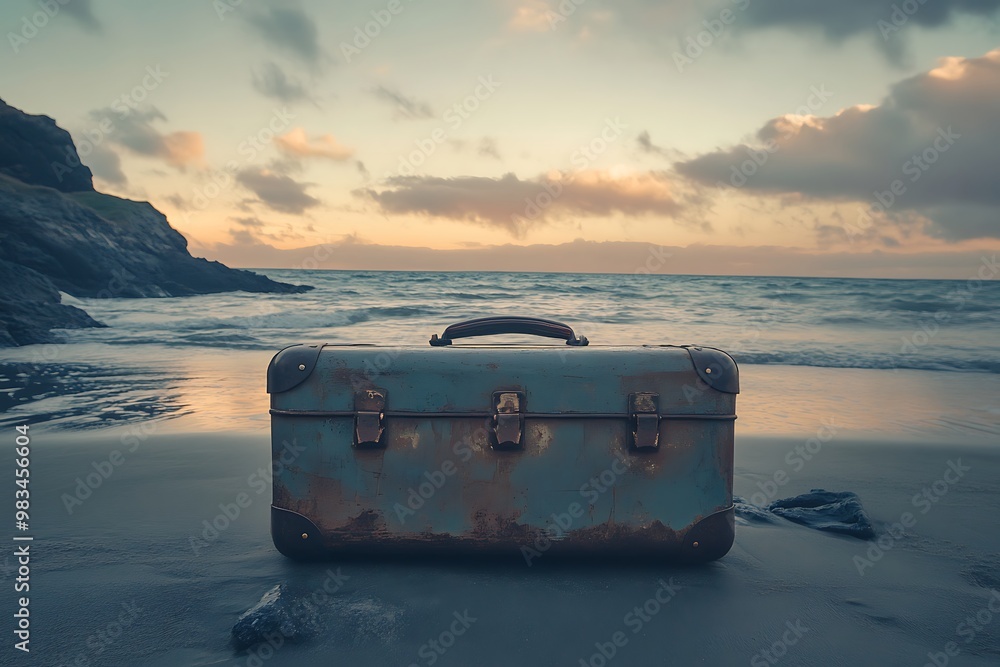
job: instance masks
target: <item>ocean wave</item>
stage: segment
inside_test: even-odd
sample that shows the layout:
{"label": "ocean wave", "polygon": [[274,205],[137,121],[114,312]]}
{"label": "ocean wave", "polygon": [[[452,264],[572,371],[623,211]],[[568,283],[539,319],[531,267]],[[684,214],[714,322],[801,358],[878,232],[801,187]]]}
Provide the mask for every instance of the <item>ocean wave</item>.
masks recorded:
{"label": "ocean wave", "polygon": [[173,341],[199,345],[222,346],[231,346],[256,345],[261,344],[259,340],[253,336],[242,334],[235,334],[211,332],[200,333],[185,335]]}
{"label": "ocean wave", "polygon": [[842,325],[847,324],[858,324],[862,325],[871,324],[872,320],[871,316],[863,316],[859,315],[855,316],[849,315],[832,315],[828,316],[825,316],[819,319],[819,323],[826,324]]}
{"label": "ocean wave", "polygon": [[840,354],[814,350],[808,351],[732,353],[738,364],[757,365],[775,365],[885,370],[912,370],[989,373],[1000,374],[1000,360],[992,359],[961,359],[940,357],[936,358],[923,354],[908,355],[876,354],[863,355],[846,353]]}
{"label": "ocean wave", "polygon": [[[1000,346],[992,330],[1000,317],[1000,284],[986,283],[971,292],[962,281],[931,281],[711,276],[480,273],[330,272],[280,271],[273,274],[289,282],[312,282],[318,289],[304,295],[280,296],[239,293],[165,299],[124,299],[84,300],[85,307],[110,328],[66,332],[69,342],[244,349],[278,349],[292,342],[324,340],[331,342],[426,341],[428,335],[453,322],[492,314],[534,316],[567,322],[597,343],[641,344],[667,337],[722,341],[752,335],[768,339],[738,356],[743,363],[852,368],[937,370],[997,373]],[[897,354],[900,338],[928,337],[913,356]]]}
{"label": "ocean wave", "polygon": [[919,300],[909,300],[896,298],[879,304],[880,307],[909,312],[936,312],[950,309],[954,309],[955,305],[951,302],[941,299]]}
{"label": "ocean wave", "polygon": [[[200,336],[179,336],[165,337],[154,332],[141,335],[129,332],[125,332],[115,338],[112,334],[108,334],[100,341],[107,344],[128,347],[162,346],[168,348],[204,348],[234,350],[276,350],[287,345],[285,341],[269,341],[252,337]],[[77,338],[75,331],[73,338]]]}
{"label": "ocean wave", "polygon": [[795,292],[779,291],[775,292],[771,291],[760,296],[763,298],[786,302],[793,302],[798,303],[812,301],[817,298],[814,296]]}
{"label": "ocean wave", "polygon": [[[424,317],[438,313],[436,309],[416,306],[389,306],[323,310],[311,305],[311,310],[293,309],[261,314],[252,314],[223,318],[188,319],[171,326],[178,331],[210,331],[222,329],[232,331],[252,331],[256,329],[285,329],[298,331],[312,329],[325,329],[342,327],[384,318],[396,319]],[[154,328],[161,328],[162,324],[157,323]]]}

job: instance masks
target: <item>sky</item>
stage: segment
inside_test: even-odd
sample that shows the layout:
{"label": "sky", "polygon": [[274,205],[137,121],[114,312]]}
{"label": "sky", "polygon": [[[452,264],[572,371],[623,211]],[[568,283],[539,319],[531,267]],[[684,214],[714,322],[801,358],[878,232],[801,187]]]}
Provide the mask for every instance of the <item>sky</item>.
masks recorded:
{"label": "sky", "polygon": [[99,0],[11,0],[0,6],[0,99],[29,113],[48,115],[70,131],[101,192],[153,203],[188,240],[192,253],[239,267],[534,270],[776,275],[973,278],[1000,248],[1000,0],[844,0],[835,3],[794,0],[617,0],[367,0],[205,0],[197,2]]}

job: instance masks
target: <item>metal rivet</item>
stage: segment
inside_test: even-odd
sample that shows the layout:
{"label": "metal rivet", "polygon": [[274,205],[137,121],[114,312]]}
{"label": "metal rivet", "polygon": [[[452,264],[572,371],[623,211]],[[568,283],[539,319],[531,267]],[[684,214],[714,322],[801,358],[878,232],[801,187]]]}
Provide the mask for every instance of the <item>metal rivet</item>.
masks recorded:
{"label": "metal rivet", "polygon": [[303,371],[307,370],[306,369],[306,365],[305,364],[301,364],[298,366],[298,370]]}
{"label": "metal rivet", "polygon": [[[706,368],[705,370],[706,374],[710,374],[712,373],[712,369],[710,368]],[[301,370],[301,367],[300,368]]]}
{"label": "metal rivet", "polygon": [[698,548],[699,546],[699,542],[696,541],[692,543],[694,548]]}
{"label": "metal rivet", "polygon": [[308,537],[308,533],[302,533],[301,536],[302,539],[307,539]]}

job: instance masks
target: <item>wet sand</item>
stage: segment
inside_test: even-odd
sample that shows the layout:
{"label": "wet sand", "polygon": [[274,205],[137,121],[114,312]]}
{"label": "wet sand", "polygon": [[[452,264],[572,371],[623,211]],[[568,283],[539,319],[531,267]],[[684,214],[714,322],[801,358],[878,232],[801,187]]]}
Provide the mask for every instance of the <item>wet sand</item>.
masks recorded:
{"label": "wet sand", "polygon": [[[271,545],[268,526],[269,486],[259,482],[270,461],[267,432],[239,434],[172,433],[133,426],[83,434],[32,429],[31,662],[13,648],[11,633],[0,649],[3,664],[74,665],[465,665],[926,665],[997,665],[1000,661],[1000,529],[995,501],[1000,495],[1000,450],[991,441],[931,442],[866,441],[836,437],[817,446],[806,438],[737,437],[735,494],[758,500],[792,496],[815,488],[858,493],[880,536],[871,542],[820,532],[782,520],[738,525],[734,549],[721,561],[699,568],[633,566],[625,555],[597,565],[569,567],[542,559],[533,566],[466,563],[353,562],[303,565],[286,561]],[[320,600],[326,632],[304,643],[237,653],[229,644],[229,632],[238,616],[278,582],[287,582],[296,595]],[[225,529],[206,540],[203,529],[243,492],[252,500]],[[13,549],[3,555],[7,610],[15,608]],[[102,480],[78,505],[77,480],[94,473]]]}

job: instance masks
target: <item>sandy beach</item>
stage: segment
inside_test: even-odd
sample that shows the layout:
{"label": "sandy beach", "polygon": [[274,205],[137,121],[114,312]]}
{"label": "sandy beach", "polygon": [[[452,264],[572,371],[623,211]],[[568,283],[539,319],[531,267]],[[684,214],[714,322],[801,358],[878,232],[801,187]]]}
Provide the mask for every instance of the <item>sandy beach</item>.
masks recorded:
{"label": "sandy beach", "polygon": [[[181,433],[124,427],[87,433],[32,432],[31,651],[32,665],[511,665],[614,665],[693,664],[720,665],[995,665],[1000,658],[1000,541],[994,501],[1000,491],[1000,454],[986,442],[899,442],[830,438],[805,462],[809,438],[742,437],[737,440],[735,492],[742,496],[786,497],[815,488],[857,491],[880,536],[871,542],[820,532],[776,518],[772,523],[740,523],[732,552],[706,567],[634,566],[625,556],[598,565],[572,566],[546,562],[472,563],[349,562],[303,565],[289,562],[273,549],[268,532],[269,487],[260,482],[269,464],[268,434],[259,430],[241,434]],[[312,640],[236,653],[229,644],[233,622],[271,587],[285,581],[297,596],[318,601],[325,632]],[[242,493],[251,499],[232,519],[221,519]],[[10,583],[16,574],[8,551],[4,573]],[[5,664],[15,664],[10,642],[4,642]]]}
{"label": "sandy beach", "polygon": [[[356,560],[310,565],[289,562],[274,549],[269,535],[270,427],[263,373],[274,350],[297,341],[425,343],[448,313],[475,313],[476,296],[502,300],[498,279],[513,294],[539,294],[530,305],[537,312],[565,287],[559,276],[509,274],[488,280],[476,274],[449,277],[466,286],[429,312],[416,295],[400,296],[420,274],[308,273],[315,293],[270,298],[265,316],[258,295],[244,294],[154,300],[88,300],[85,305],[113,327],[72,333],[69,343],[6,350],[0,365],[0,437],[14,447],[17,424],[30,423],[30,655],[17,652],[13,635],[0,648],[3,664],[95,666],[176,665],[591,665],[995,665],[1000,659],[1000,534],[995,502],[1000,493],[995,345],[986,333],[993,320],[987,302],[941,330],[915,353],[899,353],[899,341],[916,331],[928,308],[949,308],[950,283],[668,278],[645,281],[633,295],[616,275],[587,279],[603,291],[566,301],[565,314],[598,344],[708,341],[732,351],[740,363],[741,387],[737,408],[734,493],[757,506],[817,489],[856,493],[877,531],[872,542],[816,530],[781,519],[740,521],[731,553],[706,567],[649,566],[620,555],[590,566],[567,565],[545,555],[531,562]],[[315,604],[314,637],[237,651],[229,641],[236,619],[280,583],[289,601]],[[13,542],[0,559],[8,589],[7,608],[16,611],[17,543]],[[746,306],[767,313],[776,288],[788,289],[779,317],[747,316]],[[852,321],[817,327],[833,303]],[[682,285],[691,302],[667,307],[676,284]],[[649,308],[639,328],[622,324],[640,308]],[[706,298],[723,317],[708,317],[696,308]],[[872,325],[859,324],[868,311],[881,313]],[[359,287],[355,296],[342,294],[351,280]]]}

